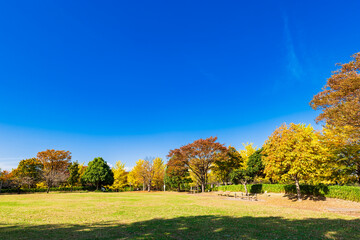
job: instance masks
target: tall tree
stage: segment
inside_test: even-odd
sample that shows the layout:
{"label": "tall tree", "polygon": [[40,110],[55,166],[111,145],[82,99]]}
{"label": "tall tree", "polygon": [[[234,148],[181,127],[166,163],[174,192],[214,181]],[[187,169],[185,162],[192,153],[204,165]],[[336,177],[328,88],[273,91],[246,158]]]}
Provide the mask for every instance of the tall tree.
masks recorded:
{"label": "tall tree", "polygon": [[177,158],[176,154],[169,159],[169,160],[167,164],[166,173],[166,183],[170,185],[171,188],[176,189],[180,192],[181,190],[181,185],[192,182],[192,181],[190,177],[189,169],[181,159]]}
{"label": "tall tree", "polygon": [[230,173],[235,169],[236,169],[240,168],[243,164],[243,159],[240,154],[234,147],[230,146],[229,146],[227,151],[225,155],[221,154],[217,156],[212,169],[213,173],[214,173],[218,180],[222,181],[222,183],[226,185],[230,180]]}
{"label": "tall tree", "polygon": [[83,176],[84,183],[85,182],[91,183],[96,186],[96,190],[97,190],[103,185],[109,185],[113,184],[114,180],[114,175],[106,161],[104,161],[104,159],[100,157],[96,158],[93,159],[88,165]]}
{"label": "tall tree", "polygon": [[25,185],[29,187],[27,188],[35,187],[37,183],[41,180],[41,176],[43,167],[42,163],[37,159],[35,158],[31,158],[29,159],[21,160],[19,163],[18,167],[14,171],[14,175],[20,187]]}
{"label": "tall tree", "polygon": [[125,163],[124,165],[121,161],[117,161],[114,168],[112,169],[114,176],[114,181],[111,187],[111,189],[119,190],[124,189],[127,185],[128,184],[127,179],[128,174],[125,169]]}
{"label": "tall tree", "polygon": [[68,180],[67,180],[71,187],[79,183],[80,177],[79,166],[80,166],[78,162],[76,161],[74,162],[72,162],[69,166],[69,176]]}
{"label": "tall tree", "polygon": [[130,174],[129,179],[130,177],[130,184],[138,186],[141,185],[143,186],[143,191],[145,191],[145,189],[147,182],[145,165],[145,161],[141,159],[139,159],[136,163],[136,164],[129,174]]}
{"label": "tall tree", "polygon": [[182,160],[187,167],[191,170],[196,177],[202,188],[202,192],[204,192],[207,181],[209,171],[214,162],[219,155],[220,154],[226,154],[227,149],[224,145],[216,142],[217,137],[210,137],[206,139],[201,139],[197,140],[190,144],[183,146],[178,149],[171,150],[168,156],[170,158],[174,156]]}
{"label": "tall tree", "polygon": [[153,183],[153,181],[155,174],[154,158],[147,158],[144,162],[144,173],[143,171],[145,178],[145,182],[147,186],[149,192],[151,189],[151,187]]}
{"label": "tall tree", "polygon": [[328,148],[332,154],[332,164],[334,164],[332,170],[332,174],[330,177],[338,183],[342,184],[351,183],[355,182],[360,183],[360,142],[355,138],[351,136],[353,132],[352,127],[348,125],[347,126],[339,127],[327,124],[323,129],[322,133],[322,141]]}
{"label": "tall tree", "polygon": [[347,125],[352,127],[352,129],[356,134],[359,139],[360,137],[360,64],[360,52],[352,56],[353,60],[348,63],[340,64],[341,68],[333,73],[333,75],[328,79],[323,91],[317,94],[310,103],[311,107],[316,110],[319,109],[323,112],[317,117],[317,121],[325,120],[328,125],[333,125],[338,127],[342,127]]}
{"label": "tall tree", "polygon": [[254,154],[257,149],[258,151],[258,149],[255,145],[255,148],[253,143],[248,143],[244,144],[243,142],[244,149],[242,150],[240,150],[240,154],[243,159],[243,161],[246,163],[247,162],[249,157],[253,154]]}
{"label": "tall tree", "polygon": [[279,180],[286,180],[293,179],[296,185],[298,201],[301,201],[300,180],[314,179],[320,177],[322,172],[326,172],[326,162],[329,156],[328,149],[323,146],[319,140],[319,135],[310,125],[306,126],[303,124],[295,124],[291,123],[289,127],[284,124],[273,132],[272,134],[265,143],[263,150],[264,155],[263,159],[265,166],[265,173],[271,178]]}
{"label": "tall tree", "polygon": [[240,183],[244,185],[244,190],[245,188],[246,195],[248,195],[247,184],[253,182],[256,177],[259,177],[264,175],[263,170],[264,172],[264,167],[262,163],[261,157],[262,157],[261,150],[256,150],[254,153],[247,157],[248,161],[244,164],[240,165],[240,168],[234,169],[235,170],[230,173],[230,176],[232,183],[236,184]]}
{"label": "tall tree", "polygon": [[165,170],[165,165],[162,159],[158,157],[156,158],[155,158],[153,163],[154,167],[154,173],[153,182],[153,186],[156,188],[154,189],[160,190],[162,189],[164,184]]}
{"label": "tall tree", "polygon": [[71,154],[69,151],[59,150],[55,150],[51,149],[53,150],[48,150],[37,153],[37,157],[43,166],[43,176],[47,185],[47,194],[51,187],[56,185],[62,182],[65,182],[68,176],[68,167],[70,163],[71,159]]}
{"label": "tall tree", "polygon": [[262,159],[263,155],[262,153],[263,149],[258,149],[260,150],[256,150],[253,154],[249,156],[247,163],[246,163],[249,174],[255,177],[259,177],[261,178],[265,177],[264,170],[265,167],[264,166]]}

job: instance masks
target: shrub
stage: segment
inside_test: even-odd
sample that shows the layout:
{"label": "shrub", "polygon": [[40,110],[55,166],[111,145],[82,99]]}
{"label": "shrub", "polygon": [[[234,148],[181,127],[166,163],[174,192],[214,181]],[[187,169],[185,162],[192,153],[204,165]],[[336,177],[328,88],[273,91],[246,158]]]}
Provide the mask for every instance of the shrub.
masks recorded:
{"label": "shrub", "polygon": [[[347,200],[360,202],[360,187],[352,186],[337,186],[315,185],[300,185],[301,193],[305,195],[319,196],[342,199]],[[278,184],[248,184],[247,187],[250,193],[264,193],[265,191],[275,193],[296,194],[296,185]],[[224,191],[241,192],[245,191],[243,185],[228,185],[226,186],[220,186],[218,190]]]}

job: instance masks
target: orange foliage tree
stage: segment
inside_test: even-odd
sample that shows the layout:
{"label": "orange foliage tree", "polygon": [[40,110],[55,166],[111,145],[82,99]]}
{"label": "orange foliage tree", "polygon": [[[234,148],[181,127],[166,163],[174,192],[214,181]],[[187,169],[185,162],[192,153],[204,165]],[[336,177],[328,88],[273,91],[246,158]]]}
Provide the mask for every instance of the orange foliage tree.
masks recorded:
{"label": "orange foliage tree", "polygon": [[55,150],[51,149],[53,150],[48,150],[37,153],[37,157],[43,165],[43,176],[45,181],[47,185],[47,194],[51,187],[63,182],[67,179],[68,175],[68,167],[70,163],[71,159],[71,154],[69,151],[59,150]]}
{"label": "orange foliage tree", "polygon": [[333,75],[328,79],[323,91],[317,94],[310,103],[311,107],[316,110],[319,109],[324,111],[315,120],[320,121],[325,120],[326,124],[342,127],[347,125],[352,127],[354,131],[356,131],[358,137],[360,137],[360,52],[353,55],[353,60],[348,63],[340,64],[341,68],[333,73]]}
{"label": "orange foliage tree", "polygon": [[209,171],[217,157],[221,154],[226,154],[227,149],[224,145],[216,142],[217,137],[210,137],[206,139],[201,139],[197,140],[190,144],[183,146],[178,149],[171,150],[168,155],[169,158],[175,156],[185,164],[195,176],[198,181],[201,185],[203,193],[205,191],[205,187],[207,183]]}

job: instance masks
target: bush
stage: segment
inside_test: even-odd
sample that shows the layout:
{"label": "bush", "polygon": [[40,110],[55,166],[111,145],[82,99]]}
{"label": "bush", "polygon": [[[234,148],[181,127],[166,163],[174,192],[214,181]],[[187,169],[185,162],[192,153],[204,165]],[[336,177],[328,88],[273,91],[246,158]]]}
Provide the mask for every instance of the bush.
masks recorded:
{"label": "bush", "polygon": [[[300,185],[301,193],[305,195],[320,196],[325,197],[342,199],[347,200],[360,202],[360,187],[350,186],[337,186],[315,185]],[[247,186],[249,193],[264,193],[265,191],[275,193],[296,194],[296,185],[280,184],[248,184]],[[218,190],[225,191],[240,192],[244,192],[245,190],[243,185],[229,185],[225,186],[220,186]]]}
{"label": "bush", "polygon": [[[47,188],[19,188],[21,189],[16,188],[4,189],[4,187],[1,191],[1,193],[29,193],[42,192],[46,192],[47,190]],[[50,192],[65,192],[76,191],[89,190],[93,190],[93,188],[91,187],[85,187],[81,186],[79,187],[54,187],[50,188]]]}

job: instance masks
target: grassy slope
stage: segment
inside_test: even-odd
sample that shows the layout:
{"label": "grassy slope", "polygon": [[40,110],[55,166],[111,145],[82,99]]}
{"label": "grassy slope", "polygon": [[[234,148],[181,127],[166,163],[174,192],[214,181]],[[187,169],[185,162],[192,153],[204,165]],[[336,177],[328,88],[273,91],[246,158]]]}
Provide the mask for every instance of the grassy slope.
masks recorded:
{"label": "grassy slope", "polygon": [[281,207],[270,207],[243,201],[234,201],[211,197],[195,196],[184,194],[168,193],[55,193],[50,194],[0,195],[0,239],[153,239],[163,239],[167,238],[182,239],[308,239],[360,239],[360,220],[347,216]]}

